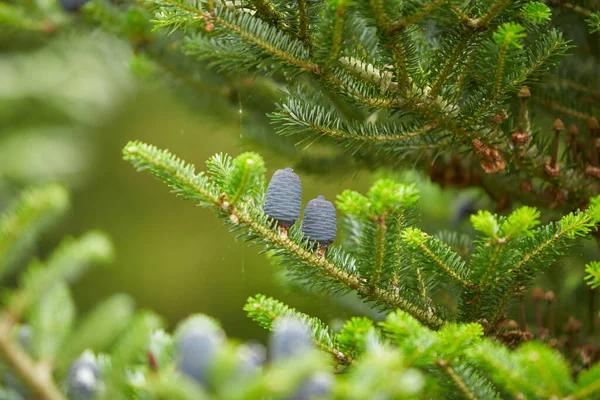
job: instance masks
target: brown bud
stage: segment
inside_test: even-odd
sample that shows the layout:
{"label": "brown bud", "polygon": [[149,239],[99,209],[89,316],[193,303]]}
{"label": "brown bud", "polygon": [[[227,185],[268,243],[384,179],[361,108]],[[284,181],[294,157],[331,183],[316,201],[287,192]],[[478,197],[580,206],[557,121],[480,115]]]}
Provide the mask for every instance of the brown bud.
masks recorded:
{"label": "brown bud", "polygon": [[517,131],[511,135],[511,139],[512,143],[516,146],[519,146],[527,144],[530,140],[531,139],[529,135],[525,133]]}
{"label": "brown bud", "polygon": [[532,183],[531,181],[522,181],[520,184],[520,191],[523,193],[528,193],[532,192],[533,188]]}
{"label": "brown bud", "polygon": [[497,114],[493,116],[490,121],[491,123],[498,124],[502,123],[503,119],[503,116],[498,114]]}
{"label": "brown bud", "polygon": [[600,130],[600,124],[597,118],[595,117],[590,117],[587,122],[587,128],[591,131],[596,131]]}
{"label": "brown bud", "polygon": [[540,300],[544,299],[545,294],[544,294],[543,290],[539,287],[535,287],[532,292],[532,295],[531,295],[534,300]]}
{"label": "brown bud", "polygon": [[560,172],[560,166],[556,163],[553,168],[552,164],[552,160],[548,160],[546,163],[544,170],[547,176],[552,177],[558,176]]}
{"label": "brown bud", "polygon": [[580,134],[576,125],[573,124],[569,126],[567,133],[569,142],[573,142],[575,138],[576,137]]}
{"label": "brown bud", "polygon": [[565,127],[563,123],[560,119],[557,118],[554,122],[552,128],[552,130],[557,131],[561,131],[565,129]]}
{"label": "brown bud", "polygon": [[499,172],[505,169],[506,163],[502,155],[496,148],[486,145],[478,139],[474,139],[472,142],[474,152],[480,156],[480,164],[487,174],[491,174]]}
{"label": "brown bud", "polygon": [[568,333],[578,332],[582,327],[582,323],[576,319],[572,317],[569,317],[568,322],[565,324],[564,329],[565,332]]}
{"label": "brown bud", "polygon": [[507,329],[517,329],[518,327],[518,323],[514,320],[509,320],[506,325]]}
{"label": "brown bud", "polygon": [[556,299],[555,295],[553,291],[549,291],[545,293],[544,298],[547,302],[554,302]]}
{"label": "brown bud", "polygon": [[587,166],[585,170],[585,174],[591,177],[593,177],[599,179],[600,179],[600,169],[599,167],[591,166]]}
{"label": "brown bud", "polygon": [[523,87],[519,90],[518,94],[518,98],[519,97],[522,99],[527,99],[531,98],[531,94],[529,88],[525,87]]}

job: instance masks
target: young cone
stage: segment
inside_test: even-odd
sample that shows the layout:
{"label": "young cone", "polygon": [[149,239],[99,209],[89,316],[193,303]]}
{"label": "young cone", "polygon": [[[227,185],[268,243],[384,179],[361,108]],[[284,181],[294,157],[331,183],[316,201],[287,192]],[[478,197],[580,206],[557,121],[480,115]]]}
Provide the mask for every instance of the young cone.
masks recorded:
{"label": "young cone", "polygon": [[100,370],[96,364],[95,358],[91,353],[86,352],[72,363],[69,372],[67,380],[67,392],[70,398],[76,400],[86,400],[96,398],[100,390],[101,384]]}
{"label": "young cone", "polygon": [[180,371],[202,384],[206,384],[209,370],[214,360],[215,355],[226,339],[224,332],[217,326],[210,321],[198,318],[185,327],[177,339],[177,366]]}
{"label": "young cone", "polygon": [[307,326],[299,320],[294,318],[279,319],[275,322],[273,332],[270,339],[269,346],[270,359],[275,360],[279,360],[303,354],[307,351],[314,348],[313,342]]}
{"label": "young cone", "polygon": [[335,208],[332,203],[328,201],[322,196],[318,196],[316,199],[310,200],[305,209],[303,217],[303,232],[310,240],[315,241],[320,245],[320,253],[324,253],[324,250],[335,240],[337,231],[336,216]]}
{"label": "young cone", "polygon": [[285,235],[287,231],[298,219],[300,214],[302,195],[302,187],[300,179],[297,174],[296,175],[290,167],[283,170],[277,170],[274,174],[268,186],[264,208],[265,214],[277,221],[281,229],[282,235]]}

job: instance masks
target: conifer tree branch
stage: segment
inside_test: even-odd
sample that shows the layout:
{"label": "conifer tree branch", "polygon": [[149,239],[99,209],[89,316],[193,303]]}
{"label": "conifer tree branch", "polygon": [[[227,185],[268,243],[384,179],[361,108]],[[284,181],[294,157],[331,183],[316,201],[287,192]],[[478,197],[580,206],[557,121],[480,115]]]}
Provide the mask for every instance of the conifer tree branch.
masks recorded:
{"label": "conifer tree branch", "polygon": [[42,366],[35,363],[25,351],[17,344],[11,340],[12,326],[12,317],[5,312],[0,321],[0,355],[15,371],[41,400],[66,400],[66,398],[54,383],[48,370]]}
{"label": "conifer tree branch", "polygon": [[511,385],[507,388],[515,395],[520,392],[517,387],[530,387],[534,390],[537,397],[540,398],[549,398],[552,394],[547,392],[541,385],[533,385],[529,382],[516,370],[509,365],[502,362],[503,360],[497,358],[491,353],[483,351],[478,351],[477,355],[480,359],[506,377],[504,381],[507,385]]}
{"label": "conifer tree branch", "polygon": [[370,284],[372,291],[378,286],[380,281],[383,268],[385,248],[385,231],[382,225],[384,222],[380,223],[376,223],[375,246],[374,263],[372,266],[372,272]]}
{"label": "conifer tree branch", "polygon": [[476,25],[478,29],[482,29],[487,28],[488,23],[502,11],[504,7],[508,4],[510,0],[497,0],[489,9],[484,15],[476,20],[477,21]]}
{"label": "conifer tree branch", "polygon": [[488,10],[484,15],[478,18],[472,18],[467,15],[463,10],[456,6],[452,5],[451,8],[464,23],[470,28],[474,30],[482,30],[487,28],[490,21],[498,15],[509,2],[511,0],[497,0]]}
{"label": "conifer tree branch", "polygon": [[591,15],[592,11],[583,7],[568,1],[560,0],[546,0],[547,3],[553,6],[561,7],[567,9],[571,10],[586,17],[588,17]]}
{"label": "conifer tree branch", "polygon": [[380,288],[373,290],[356,276],[346,272],[342,266],[336,264],[326,257],[322,257],[288,238],[282,236],[265,224],[254,217],[253,207],[248,204],[241,204],[239,208],[227,201],[227,197],[216,193],[216,189],[213,183],[206,179],[203,174],[194,175],[194,168],[166,151],[159,150],[153,146],[138,142],[129,142],[123,150],[124,158],[129,161],[140,170],[149,170],[185,198],[195,200],[215,207],[219,212],[228,215],[233,224],[241,224],[273,245],[286,250],[295,258],[308,265],[319,270],[327,276],[342,284],[348,289],[356,291],[359,296],[377,302],[390,308],[399,308],[406,311],[424,324],[432,328],[438,328],[445,322],[431,312],[424,312],[415,304],[404,298],[398,293],[393,293]]}
{"label": "conifer tree branch", "polygon": [[[587,233],[595,226],[595,222],[591,216],[584,214],[570,214],[559,222],[559,230],[546,240],[541,242],[531,250],[524,253],[521,259],[516,263],[514,267],[507,270],[505,276],[509,277],[512,281],[510,287],[504,291],[500,300],[497,308],[490,322],[492,327],[496,326],[502,317],[508,305],[510,300],[515,294],[523,283],[523,279],[527,277],[532,264],[538,263],[538,258],[542,256],[547,252],[551,252],[557,246],[561,245],[566,246],[563,242],[566,238],[572,240],[576,237]],[[569,220],[569,216],[574,216],[574,220]]]}
{"label": "conifer tree branch", "polygon": [[448,362],[442,360],[438,360],[437,364],[452,381],[459,390],[465,397],[466,399],[473,400],[478,400],[478,397],[473,393],[471,391],[465,383],[455,372]]}
{"label": "conifer tree branch", "polygon": [[534,62],[521,72],[517,78],[513,79],[512,86],[515,88],[527,81],[528,79],[536,74],[542,73],[547,66],[548,62],[554,57],[564,54],[565,50],[572,47],[568,45],[569,42],[564,39],[561,33],[555,30],[551,30],[548,37],[543,38],[541,43],[544,44],[544,39],[547,39],[551,43],[549,47],[543,47],[541,54],[536,54]]}
{"label": "conifer tree branch", "polygon": [[[217,10],[210,14],[206,13],[199,9],[185,5],[178,1],[174,0],[160,0],[160,1],[173,7],[178,8],[196,16],[195,18],[212,22],[213,24],[217,24],[227,29],[244,40],[258,47],[264,51],[280,59],[306,71],[320,75],[320,70],[318,66],[304,59],[299,58],[272,44],[267,41],[257,33],[247,29],[240,23],[240,19],[247,18],[255,18],[249,14],[238,10],[225,8]],[[264,29],[276,29],[271,26]],[[256,0],[260,2],[263,0]]]}
{"label": "conifer tree branch", "polygon": [[264,20],[270,24],[274,26],[281,26],[281,19],[277,12],[269,0],[251,0],[253,4],[257,11],[257,14]]}
{"label": "conifer tree branch", "polygon": [[445,66],[440,74],[439,74],[431,88],[429,95],[433,98],[437,97],[441,89],[449,75],[452,70],[467,47],[471,38],[473,35],[473,31],[468,31],[463,34],[461,40],[457,44],[451,54],[446,60]]}
{"label": "conifer tree branch", "polygon": [[410,81],[407,70],[408,72],[405,50],[401,42],[402,42],[403,27],[394,28],[394,23],[390,20],[384,4],[384,0],[368,0],[372,9],[372,14],[378,28],[382,34],[389,38],[387,45],[390,49],[395,61],[396,78],[397,78],[399,87],[405,90],[409,90],[410,86]]}
{"label": "conifer tree branch", "polygon": [[460,7],[453,5],[449,6],[452,10],[459,18],[462,21],[468,26],[472,28],[472,20],[469,16],[469,15],[464,12]]}
{"label": "conifer tree branch", "polygon": [[439,258],[433,250],[426,245],[426,242],[424,242],[420,244],[419,243],[418,248],[425,257],[431,262],[436,265],[446,274],[453,279],[458,283],[465,287],[475,287],[476,285],[469,281],[469,280],[458,275],[453,268],[446,264],[443,260]]}
{"label": "conifer tree branch", "polygon": [[436,10],[437,8],[445,2],[445,0],[433,0],[424,5],[420,10],[399,21],[395,21],[390,28],[392,32],[396,32],[395,31],[413,24],[418,21],[419,21],[429,14]]}
{"label": "conifer tree branch", "polygon": [[[483,296],[486,291],[491,290],[490,285],[490,280],[494,275],[498,261],[501,257],[505,242],[501,242],[495,246],[491,259],[487,268],[476,287],[474,287],[472,298],[468,302],[470,311],[466,320],[474,320],[479,315]],[[504,308],[502,301],[497,308]]]}
{"label": "conifer tree branch", "polygon": [[[227,19],[218,15],[214,15],[209,18],[218,24],[219,24],[225,27],[243,39],[259,47],[265,51],[283,60],[304,70],[320,75],[320,70],[318,66],[306,60],[300,59],[273,45],[265,41],[259,36],[247,30],[245,30],[243,26],[236,24],[235,19]],[[164,0],[168,2],[172,0]],[[229,11],[231,13],[235,12]]]}
{"label": "conifer tree branch", "polygon": [[[264,316],[270,317],[269,326],[262,321],[261,325],[271,330],[273,321],[288,314],[295,315],[295,310],[291,310],[287,307],[283,310],[282,315],[274,312],[269,308],[264,306],[263,302],[273,299],[266,299],[261,294],[249,299],[245,308],[247,311],[258,312]],[[351,365],[356,361],[351,357],[333,346],[326,343],[313,335],[313,343],[321,350],[331,355],[336,361],[346,365]],[[307,315],[306,318],[310,318]]]}
{"label": "conifer tree branch", "polygon": [[372,289],[368,286],[363,284],[358,277],[349,274],[329,260],[305,249],[288,238],[284,238],[267,227],[253,220],[250,214],[243,211],[238,210],[233,212],[240,222],[247,226],[254,232],[269,240],[272,243],[280,247],[284,247],[299,259],[313,266],[318,268],[337,281],[342,283],[349,288],[355,291],[362,297],[367,298],[372,298],[387,306],[396,307],[408,312],[425,325],[434,328],[440,327],[443,322],[440,318],[430,313],[423,315],[415,312],[418,308],[400,296],[395,296],[389,292],[379,288]]}
{"label": "conifer tree branch", "polygon": [[424,300],[428,300],[427,291],[427,287],[422,272],[420,268],[416,268],[416,276],[419,287],[419,292],[421,296]]}
{"label": "conifer tree branch", "polygon": [[354,126],[350,124],[335,124],[336,116],[332,115],[320,107],[309,109],[307,104],[301,104],[295,101],[289,100],[287,104],[283,104],[278,112],[271,114],[274,119],[284,126],[278,131],[283,134],[294,133],[291,126],[296,126],[299,131],[308,128],[324,136],[339,140],[345,139],[368,143],[372,143],[401,142],[424,134],[435,127],[432,123],[413,131],[398,133],[391,133],[392,127],[364,124]]}
{"label": "conifer tree branch", "polygon": [[537,97],[533,97],[532,100],[536,103],[541,105],[553,111],[561,113],[571,117],[576,118],[583,121],[587,121],[592,116],[589,114],[581,112],[569,107],[560,104],[553,100],[549,100]]}
{"label": "conifer tree branch", "polygon": [[600,391],[600,380],[596,380],[595,382],[591,384],[580,389],[574,393],[564,398],[563,400],[570,400],[585,399],[590,398],[590,395],[596,392]]}
{"label": "conifer tree branch", "polygon": [[0,279],[9,271],[12,253],[19,247],[19,243],[22,239],[44,227],[49,222],[66,210],[69,204],[69,197],[67,191],[62,186],[56,185],[46,185],[48,186],[26,190],[21,196],[19,201],[3,213],[0,217]]}
{"label": "conifer tree branch", "polygon": [[496,70],[495,78],[495,82],[490,102],[492,104],[497,97],[499,92],[502,85],[504,69],[504,64],[505,66],[507,48],[509,39],[509,35],[507,35],[504,42],[500,47],[498,58],[498,64]]}
{"label": "conifer tree branch", "polygon": [[553,81],[572,89],[585,93],[589,94],[595,98],[600,99],[600,90],[595,89],[568,79],[562,78],[554,78]]}
{"label": "conifer tree branch", "polygon": [[560,243],[561,240],[565,238],[572,237],[575,235],[581,235],[583,231],[586,233],[590,231],[593,225],[592,218],[581,213],[582,217],[577,219],[574,223],[568,224],[557,232],[549,239],[543,242],[532,250],[525,253],[520,261],[516,263],[515,267],[507,271],[510,274],[520,271],[527,267],[528,265],[536,262],[537,261],[536,257],[551,247]]}
{"label": "conifer tree branch", "polygon": [[307,47],[311,47],[310,39],[309,34],[309,20],[307,4],[307,0],[298,0],[298,40],[302,41]]}

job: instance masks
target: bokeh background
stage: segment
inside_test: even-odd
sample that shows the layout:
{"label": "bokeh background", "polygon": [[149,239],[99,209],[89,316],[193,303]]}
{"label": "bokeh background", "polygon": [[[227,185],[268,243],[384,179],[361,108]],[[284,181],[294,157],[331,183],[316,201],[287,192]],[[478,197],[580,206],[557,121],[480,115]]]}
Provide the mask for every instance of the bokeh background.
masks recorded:
{"label": "bokeh background", "polygon": [[[192,95],[185,83],[159,79],[146,71],[147,67],[128,45],[111,36],[96,32],[62,36],[42,45],[5,39],[0,48],[0,202],[5,205],[23,187],[49,181],[62,182],[72,190],[72,210],[61,224],[41,238],[35,253],[42,258],[65,235],[78,235],[90,229],[100,229],[112,236],[117,252],[116,261],[108,267],[94,270],[75,284],[73,289],[80,312],[84,312],[110,293],[125,292],[131,294],[139,306],[151,309],[164,316],[171,326],[191,313],[206,313],[220,320],[231,337],[265,340],[266,333],[247,318],[242,308],[248,296],[260,293],[275,297],[306,313],[320,317],[329,323],[357,314],[376,315],[376,310],[353,307],[351,298],[334,299],[323,295],[310,295],[286,281],[271,260],[234,238],[212,212],[176,198],[166,187],[148,174],[140,174],[121,158],[121,150],[128,140],[141,140],[171,151],[202,169],[206,159],[219,151],[235,155],[243,151],[259,149],[266,162],[269,177],[276,169],[294,165],[297,160],[252,140],[249,110],[263,99],[247,94],[232,99],[197,90]],[[432,233],[451,228],[468,231],[468,223],[460,220],[473,201],[478,208],[488,205],[483,196],[475,192],[442,191],[413,173],[395,175],[416,181],[422,192],[422,227]],[[353,170],[333,175],[305,173],[299,170],[303,183],[304,203],[320,194],[331,200],[345,188],[366,191],[377,173]],[[581,273],[557,273],[552,279],[571,279],[574,286],[581,282]]]}

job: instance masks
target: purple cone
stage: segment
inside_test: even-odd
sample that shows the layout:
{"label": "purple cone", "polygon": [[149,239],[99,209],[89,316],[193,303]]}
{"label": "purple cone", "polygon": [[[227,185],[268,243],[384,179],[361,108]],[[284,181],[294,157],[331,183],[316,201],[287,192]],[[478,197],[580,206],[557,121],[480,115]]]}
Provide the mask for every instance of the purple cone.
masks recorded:
{"label": "purple cone", "polygon": [[298,219],[300,214],[302,195],[302,186],[299,176],[292,171],[291,167],[284,170],[277,170],[274,174],[268,186],[264,208],[265,214],[277,221],[281,227],[288,227],[294,224]]}
{"label": "purple cone", "polygon": [[317,241],[321,246],[326,247],[330,245],[335,240],[337,231],[337,224],[335,208],[332,203],[328,201],[322,196],[318,196],[317,198],[310,201],[307,205],[304,212],[302,229],[305,236],[309,237],[313,241]]}

